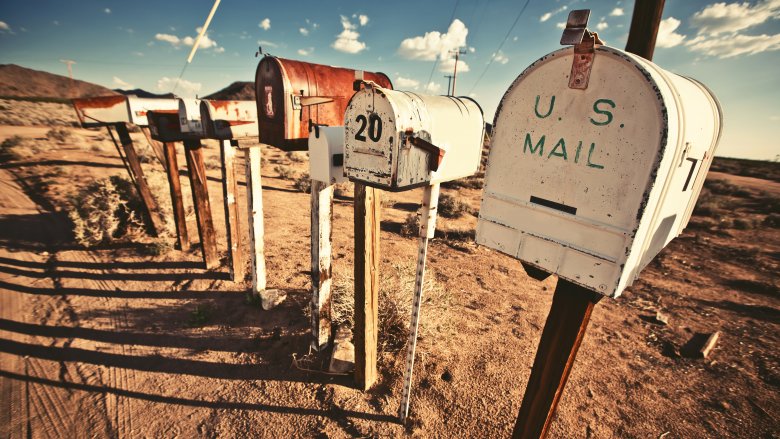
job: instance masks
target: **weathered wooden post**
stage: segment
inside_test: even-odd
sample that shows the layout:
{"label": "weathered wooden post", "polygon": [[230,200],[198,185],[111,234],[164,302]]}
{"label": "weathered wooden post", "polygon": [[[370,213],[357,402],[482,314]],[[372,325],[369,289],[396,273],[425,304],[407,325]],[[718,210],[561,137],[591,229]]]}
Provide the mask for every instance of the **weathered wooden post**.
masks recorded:
{"label": "weathered wooden post", "polygon": [[519,259],[529,275],[539,280],[556,273],[559,278],[513,434],[517,438],[537,438],[546,436],[594,307],[602,296],[616,297],[637,278],[642,268],[686,226],[711,162],[721,127],[719,104],[708,90],[697,81],[667,72],[640,57],[604,46],[599,37],[586,29],[589,10],[572,11],[560,43],[575,46],[548,54],[524,71],[505,93],[496,115],[482,203],[477,228],[477,242]]}
{"label": "weathered wooden post", "polygon": [[261,173],[261,148],[259,144],[254,146],[250,146],[245,149],[246,163],[246,173],[248,216],[250,235],[250,250],[252,285],[253,294],[262,298],[262,294],[266,289],[266,268],[264,256],[264,226]]}
{"label": "weathered wooden post", "polygon": [[[479,167],[484,133],[484,120],[481,108],[472,99],[412,94],[387,89],[370,82],[362,82],[362,88],[352,98],[345,114],[345,173],[355,184],[355,300],[356,380],[363,389],[370,387],[376,374],[377,308],[377,274],[379,259],[372,251],[374,246],[378,249],[379,217],[370,213],[369,208],[379,209],[365,185],[395,191],[402,191],[422,186],[425,190],[420,212],[419,245],[413,306],[411,315],[409,344],[403,392],[399,415],[402,421],[406,419],[410,400],[417,335],[420,317],[428,242],[434,235],[440,183],[474,174]],[[369,241],[367,229],[377,235]],[[372,289],[374,296],[366,297],[367,288]],[[375,274],[369,280],[368,273]]]}
{"label": "weathered wooden post", "polygon": [[180,250],[187,250],[190,246],[188,233],[186,223],[186,216],[184,208],[177,156],[174,142],[164,142],[163,145],[166,172],[169,185],[172,207],[177,238],[177,245]]}
{"label": "weathered wooden post", "polygon": [[150,219],[153,233],[155,236],[161,231],[161,224],[159,216],[159,209],[146,180],[141,164],[128,131],[126,123],[116,123],[115,128],[121,145],[125,154],[125,157],[134,177],[134,181],[147,215]]}

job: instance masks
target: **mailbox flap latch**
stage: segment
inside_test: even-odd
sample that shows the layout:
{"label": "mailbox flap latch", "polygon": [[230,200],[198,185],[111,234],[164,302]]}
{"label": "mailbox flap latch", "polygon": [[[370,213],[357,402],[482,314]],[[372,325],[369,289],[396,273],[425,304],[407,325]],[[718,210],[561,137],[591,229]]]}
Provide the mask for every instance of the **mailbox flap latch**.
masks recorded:
{"label": "mailbox flap latch", "polygon": [[405,131],[405,141],[418,148],[422,149],[428,153],[428,169],[433,172],[437,171],[444,157],[446,151],[417,136],[410,130]]}
{"label": "mailbox flap latch", "polygon": [[568,19],[560,41],[562,45],[574,45],[574,54],[568,86],[574,89],[586,89],[588,85],[590,73],[592,68],[595,56],[595,46],[603,44],[597,33],[590,31],[586,28],[590,13],[588,9],[574,10],[569,13]]}

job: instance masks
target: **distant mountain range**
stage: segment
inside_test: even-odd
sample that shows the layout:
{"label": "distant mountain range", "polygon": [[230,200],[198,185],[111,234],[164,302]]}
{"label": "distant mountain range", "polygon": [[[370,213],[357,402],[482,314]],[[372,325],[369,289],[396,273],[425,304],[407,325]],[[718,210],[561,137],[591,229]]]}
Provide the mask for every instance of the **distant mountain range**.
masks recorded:
{"label": "distant mountain range", "polygon": [[149,92],[139,88],[130,90],[114,89],[113,91],[127,96],[130,95],[134,95],[138,97],[145,98],[172,98],[176,96],[172,93],[157,94]]}
{"label": "distant mountain range", "polygon": [[202,98],[206,99],[227,100],[249,100],[254,101],[256,97],[255,94],[254,82],[244,82],[238,81],[231,84],[225,88]]}
{"label": "distant mountain range", "polygon": [[89,97],[119,94],[105,87],[80,80],[72,80],[65,76],[50,73],[31,69],[12,64],[0,65],[0,97],[11,97],[59,100],[65,100],[78,97]]}

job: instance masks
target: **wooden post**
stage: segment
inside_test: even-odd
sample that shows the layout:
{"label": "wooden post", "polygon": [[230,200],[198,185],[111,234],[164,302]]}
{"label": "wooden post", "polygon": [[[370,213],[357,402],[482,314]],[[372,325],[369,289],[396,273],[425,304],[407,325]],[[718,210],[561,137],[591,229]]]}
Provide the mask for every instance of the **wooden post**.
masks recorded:
{"label": "wooden post", "polygon": [[189,240],[186,222],[186,216],[184,208],[180,176],[178,170],[178,164],[175,146],[174,142],[167,142],[163,144],[164,151],[165,167],[169,184],[174,219],[177,236],[177,245],[179,250],[187,250],[189,247]]}
{"label": "wooden post", "polygon": [[125,123],[117,123],[115,127],[129,167],[147,216],[150,222],[149,224],[153,236],[157,236],[161,229],[161,224],[158,216],[158,207],[149,187],[144,175],[139,158],[134,148],[133,143]]}
{"label": "wooden post", "polygon": [[312,179],[311,184],[311,276],[312,290],[311,313],[312,347],[320,351],[327,347],[331,333],[331,290],[332,276],[331,259],[332,213],[334,189],[332,185]]}
{"label": "wooden post", "polygon": [[551,422],[587,327],[593,307],[604,296],[560,278],[554,293],[552,305],[540,341],[529,380],[514,429],[513,438],[536,439],[545,437],[549,429]]}
{"label": "wooden post", "polygon": [[164,148],[162,143],[152,138],[150,130],[148,126],[139,127],[146,138],[154,153],[158,160],[167,172],[168,169],[167,161],[165,157]]}
{"label": "wooden post", "polygon": [[357,387],[367,391],[374,383],[377,376],[378,297],[379,289],[378,271],[380,263],[379,235],[380,231],[380,191],[359,183],[355,183],[354,208],[354,226],[355,242],[354,249],[355,325],[353,338],[355,349],[355,379]]}
{"label": "wooden post", "polygon": [[259,297],[266,288],[266,269],[264,255],[264,226],[261,177],[261,152],[260,145],[248,147],[245,151],[246,157],[246,175],[247,189],[248,221],[250,232],[250,251],[252,278],[252,293]]}
{"label": "wooden post", "polygon": [[206,172],[202,154],[202,143],[198,140],[185,140],[184,143],[193,200],[197,221],[199,235],[202,247],[202,253],[206,269],[213,269],[219,266],[219,257],[217,251],[215,234],[208,193]]}
{"label": "wooden post", "polygon": [[244,277],[244,267],[241,249],[238,216],[238,206],[236,198],[237,190],[237,182],[234,163],[235,155],[235,149],[231,145],[229,140],[220,140],[221,160],[223,186],[223,193],[228,249],[228,258],[231,280],[238,282],[243,281]]}
{"label": "wooden post", "polygon": [[662,16],[665,0],[636,0],[626,47],[626,51],[640,56],[648,60],[652,60],[658,31]]}

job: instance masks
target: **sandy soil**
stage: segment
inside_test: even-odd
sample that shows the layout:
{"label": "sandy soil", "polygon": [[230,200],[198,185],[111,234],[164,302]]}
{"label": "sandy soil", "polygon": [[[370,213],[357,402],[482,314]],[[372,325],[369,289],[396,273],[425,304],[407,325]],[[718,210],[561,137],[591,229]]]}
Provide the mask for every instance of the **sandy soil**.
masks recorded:
{"label": "sandy soil", "polygon": [[[15,131],[37,147],[34,155],[0,164],[0,433],[4,437],[332,437],[507,437],[511,433],[551,300],[555,278],[540,282],[527,277],[517,261],[473,244],[474,215],[442,220],[429,252],[429,275],[448,293],[449,305],[437,307],[437,321],[449,324],[420,340],[409,426],[400,426],[394,418],[400,398],[404,350],[386,347],[379,358],[380,380],[368,393],[353,389],[350,378],[317,372],[327,358],[308,355],[309,245],[309,195],[296,191],[291,179],[280,178],[277,166],[287,166],[301,173],[307,165],[270,148],[263,150],[265,223],[269,287],[287,290],[289,298],[275,310],[264,311],[246,300],[247,282],[229,283],[224,267],[212,273],[201,269],[197,249],[149,256],[150,240],[109,244],[88,250],[75,245],[62,207],[70,192],[98,177],[125,173],[104,133],[76,129],[68,142],[46,140],[44,128],[39,134]],[[641,437],[645,438],[780,437],[780,404],[778,266],[780,262],[780,231],[764,225],[765,207],[778,199],[748,184],[739,196],[720,196],[717,214],[695,216],[690,227],[643,272],[641,279],[618,300],[605,299],[596,307],[549,437]],[[422,191],[390,195],[382,214],[382,269],[391,276],[411,276],[416,240],[399,235],[400,225],[415,209]],[[338,198],[334,210],[334,278],[337,285],[349,285],[352,271],[352,207],[350,198]],[[209,188],[220,248],[225,249],[224,222],[218,169],[209,169]],[[685,347],[693,338],[720,330],[720,341],[708,359],[690,358]],[[480,199],[479,189],[443,190],[468,202],[475,213]],[[667,326],[654,321],[657,310],[670,316]],[[193,215],[188,225],[193,241],[198,240]],[[150,173],[162,170],[151,160],[143,165]],[[8,137],[13,127],[0,127],[0,138]],[[238,200],[245,207],[243,175]],[[210,146],[207,161],[214,161],[218,151]],[[747,228],[735,228],[737,218],[746,222]],[[163,191],[159,202],[170,203]]]}

